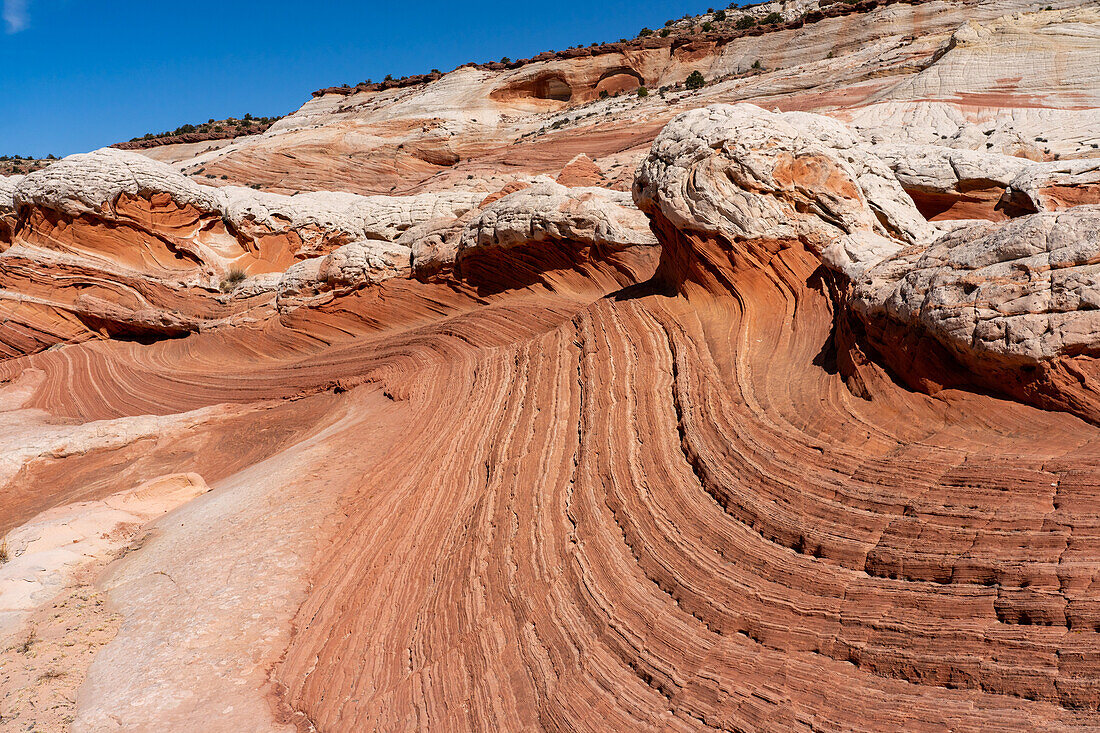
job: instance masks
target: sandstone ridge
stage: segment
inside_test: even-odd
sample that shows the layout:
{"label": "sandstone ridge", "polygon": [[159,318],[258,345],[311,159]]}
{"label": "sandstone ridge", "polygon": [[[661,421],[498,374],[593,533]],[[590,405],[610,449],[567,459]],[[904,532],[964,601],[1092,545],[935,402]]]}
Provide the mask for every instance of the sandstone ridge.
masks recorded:
{"label": "sandstone ridge", "polygon": [[[797,0],[743,10],[766,24],[731,32],[716,14],[676,21],[667,35],[432,75],[416,83],[322,92],[257,136],[74,155],[0,186],[0,727],[29,730],[279,731],[447,730],[676,731],[1085,731],[1100,728],[1100,496],[1100,75],[1100,15],[1084,1],[1041,6],[1020,0],[828,3]],[[682,86],[693,69],[707,80],[698,91]]]}

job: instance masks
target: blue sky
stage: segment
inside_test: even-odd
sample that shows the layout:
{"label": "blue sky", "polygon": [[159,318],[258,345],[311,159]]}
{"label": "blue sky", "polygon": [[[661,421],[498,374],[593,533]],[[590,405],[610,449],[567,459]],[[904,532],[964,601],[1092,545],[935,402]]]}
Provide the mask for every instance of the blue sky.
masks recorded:
{"label": "blue sky", "polygon": [[707,5],[681,0],[559,0],[530,3],[523,0],[478,2],[422,0],[415,2],[207,2],[133,2],[118,0],[0,0],[0,154],[65,155],[211,118],[279,115],[297,109],[316,88],[429,71],[432,67],[448,71],[465,62],[527,57],[543,50],[634,36],[643,26],[659,28],[667,18],[706,11]]}

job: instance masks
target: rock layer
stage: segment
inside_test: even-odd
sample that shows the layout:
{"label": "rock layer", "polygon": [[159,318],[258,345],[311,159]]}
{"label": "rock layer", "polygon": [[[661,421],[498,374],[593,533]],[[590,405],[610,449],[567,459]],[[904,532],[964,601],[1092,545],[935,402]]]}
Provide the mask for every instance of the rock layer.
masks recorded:
{"label": "rock layer", "polygon": [[[0,517],[15,589],[32,577],[35,598],[0,626],[0,717],[23,728],[69,719],[73,730],[289,731],[430,730],[1060,731],[1100,727],[1100,631],[1096,337],[1097,206],[1090,206],[1095,119],[1091,9],[1039,10],[1019,1],[815,5],[770,2],[786,20],[767,33],[696,37],[433,75],[431,83],[321,95],[259,137],[176,158],[182,171],[115,150],[67,160],[18,181],[11,195],[12,243],[0,245]],[[1043,61],[1018,81],[997,78],[997,97],[977,96],[960,69],[988,83],[1005,40]],[[133,497],[175,486],[178,509],[119,513]],[[651,95],[599,99],[594,90],[638,83],[654,85]],[[666,88],[697,67],[713,82],[698,93]],[[27,554],[42,527],[61,543]],[[270,187],[204,186],[194,177]]]}

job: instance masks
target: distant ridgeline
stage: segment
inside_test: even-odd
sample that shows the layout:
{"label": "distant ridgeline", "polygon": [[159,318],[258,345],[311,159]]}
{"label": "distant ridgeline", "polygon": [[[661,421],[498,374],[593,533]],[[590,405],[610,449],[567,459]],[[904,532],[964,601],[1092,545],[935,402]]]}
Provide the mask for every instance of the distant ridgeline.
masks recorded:
{"label": "distant ridgeline", "polygon": [[45,167],[57,159],[52,153],[45,158],[34,158],[29,156],[11,155],[0,155],[0,174],[5,176],[25,174],[38,170]]}
{"label": "distant ridgeline", "polygon": [[[458,68],[470,67],[492,71],[500,71],[519,68],[527,64],[558,59],[568,59],[624,52],[631,50],[667,47],[673,49],[700,42],[720,46],[743,36],[760,36],[770,32],[799,28],[829,18],[868,12],[883,6],[897,3],[917,5],[931,0],[821,0],[816,5],[789,17],[777,11],[784,5],[779,2],[759,3],[740,6],[735,2],[726,10],[708,9],[706,14],[669,20],[657,31],[644,27],[635,38],[606,43],[593,43],[588,46],[579,45],[562,51],[547,51],[530,58],[514,60],[506,57],[497,62],[467,63]],[[354,85],[346,84],[317,90],[312,93],[314,97],[330,94],[350,95],[356,93],[409,87],[434,81],[444,75],[439,69],[427,73],[395,78],[389,75],[381,82],[367,80]]]}
{"label": "distant ridgeline", "polygon": [[198,125],[186,124],[173,130],[160,133],[148,133],[143,136],[134,138],[127,142],[114,144],[112,147],[129,150],[150,148],[170,144],[199,142],[211,140],[228,139],[240,136],[259,134],[267,130],[279,117],[254,117],[247,113],[242,119],[230,118],[219,120],[212,119]]}

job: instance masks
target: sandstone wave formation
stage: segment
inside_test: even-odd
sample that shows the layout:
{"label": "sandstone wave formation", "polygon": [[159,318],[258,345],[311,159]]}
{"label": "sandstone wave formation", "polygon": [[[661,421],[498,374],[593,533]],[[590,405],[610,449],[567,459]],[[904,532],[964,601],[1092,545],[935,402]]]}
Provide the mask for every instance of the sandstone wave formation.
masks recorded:
{"label": "sandstone wave formation", "polygon": [[[781,731],[1094,731],[1100,724],[1100,11],[1082,1],[1040,6],[1017,0],[862,3],[838,13],[818,1],[790,0],[744,10],[783,18],[765,33],[714,35],[457,69],[404,84],[324,91],[262,134],[206,150],[187,142],[146,150],[97,149],[0,185],[0,730],[150,731],[574,730]],[[710,83],[690,92],[681,83],[695,69]]]}

